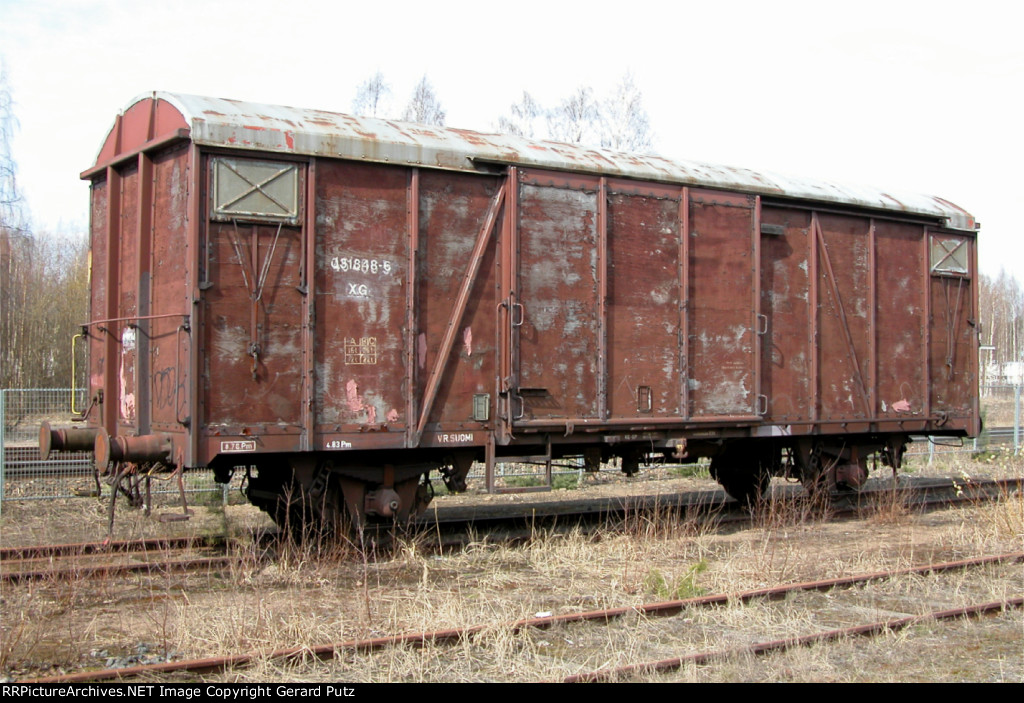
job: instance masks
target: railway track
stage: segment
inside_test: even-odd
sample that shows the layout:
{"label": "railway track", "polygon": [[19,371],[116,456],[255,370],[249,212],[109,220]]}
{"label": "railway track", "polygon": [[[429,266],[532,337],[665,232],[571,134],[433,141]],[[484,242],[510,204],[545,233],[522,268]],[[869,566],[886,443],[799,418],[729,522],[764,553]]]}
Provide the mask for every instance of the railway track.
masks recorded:
{"label": "railway track", "polygon": [[[647,514],[673,513],[680,519],[713,524],[745,523],[764,519],[716,491],[610,499],[554,501],[466,507],[437,511],[430,520],[421,520],[412,534],[418,536],[424,548],[443,552],[463,547],[480,532],[486,532],[492,542],[528,540],[540,530],[581,530],[585,533],[605,531],[616,524],[624,525]],[[137,574],[227,570],[244,558],[226,554],[227,543],[219,539],[182,538],[31,546],[0,549],[0,582],[14,583],[43,580],[72,580]],[[776,495],[772,499],[792,501],[788,509],[795,514],[806,511],[838,517],[854,517],[887,504],[905,510],[925,510],[995,498],[1022,487],[1022,478],[962,483],[946,480],[929,480],[900,487],[867,490],[854,494],[835,494],[827,504],[816,503],[794,488],[791,495]],[[263,533],[251,537],[259,548],[255,551],[272,560],[278,533]],[[385,547],[393,535],[387,533],[371,541]]]}
{"label": "railway track", "polygon": [[[514,633],[548,630],[557,627],[584,624],[605,624],[627,616],[672,617],[689,610],[785,599],[795,594],[849,589],[908,576],[925,577],[1024,561],[1024,551],[816,581],[786,584],[770,588],[645,604],[636,606],[530,618],[498,626],[491,624],[329,643],[315,647],[298,647],[120,668],[86,671],[33,679],[25,683],[71,683],[150,678],[172,674],[207,674],[250,665],[254,662],[272,660],[293,661],[311,657],[323,660],[338,658],[352,652],[370,653],[397,647],[456,644],[500,627]],[[1024,597],[1014,597],[1000,601],[944,609],[928,613],[834,629],[732,649],[698,652],[675,658],[641,662],[576,674],[562,679],[567,682],[617,680],[638,674],[673,670],[689,662],[699,664],[744,653],[760,654],[849,637],[875,635],[930,621],[968,617],[1023,606]]]}
{"label": "railway track", "polygon": [[680,657],[630,664],[569,676],[560,680],[564,683],[587,683],[619,681],[641,675],[648,675],[678,670],[688,664],[703,665],[748,654],[760,656],[818,644],[845,640],[856,637],[871,637],[899,631],[930,622],[962,619],[1000,612],[1024,606],[1024,597],[1017,597],[1004,601],[988,602],[931,612],[926,614],[880,621],[858,626],[820,631],[796,637],[753,644],[745,647],[723,650],[699,652]]}
{"label": "railway track", "polygon": [[[485,504],[439,511],[420,523],[421,534],[428,539],[425,547],[443,550],[459,548],[467,543],[470,527],[477,533],[487,534],[490,540],[522,541],[530,539],[538,530],[561,531],[579,530],[585,534],[599,533],[617,525],[624,529],[643,522],[647,516],[668,515],[674,520],[690,522],[695,526],[761,523],[773,519],[785,521],[822,518],[853,518],[880,511],[926,511],[996,499],[1024,488],[1024,478],[969,481],[942,479],[921,479],[899,486],[866,489],[855,493],[834,493],[826,500],[808,496],[797,486],[779,486],[769,502],[753,512],[719,491],[707,491],[597,499],[523,502],[499,506]],[[772,503],[785,506],[775,515],[772,510]]]}
{"label": "railway track", "polygon": [[185,538],[169,538],[64,544],[0,548],[0,563],[18,560],[45,559],[67,556],[78,556],[102,553],[109,554],[119,553],[150,552],[165,549],[184,549],[200,546],[216,546],[223,541],[187,537]]}
{"label": "railway track", "polygon": [[[468,523],[480,528],[526,520],[532,524],[548,519],[581,518],[623,519],[636,512],[677,511],[688,516],[712,515],[723,521],[742,521],[750,518],[750,511],[717,490],[620,497],[608,497],[539,501],[520,501],[504,505],[481,503],[468,506],[439,509],[436,514],[432,511],[419,521],[420,526],[431,527],[438,522],[442,525]],[[991,480],[913,479],[895,487],[888,486],[864,489],[858,492],[833,493],[827,501],[806,496],[798,486],[778,486],[778,491],[772,494],[771,500],[788,499],[798,506],[827,505],[829,512],[835,515],[854,515],[864,510],[877,508],[879,501],[905,499],[907,508],[922,508],[996,497],[1023,488],[1024,478]]]}
{"label": "railway track", "polygon": [[225,544],[212,541],[188,538],[69,544],[11,548],[0,549],[0,583],[19,583],[33,581],[61,581],[108,578],[133,574],[164,574],[222,570],[238,562],[240,558],[224,555]]}

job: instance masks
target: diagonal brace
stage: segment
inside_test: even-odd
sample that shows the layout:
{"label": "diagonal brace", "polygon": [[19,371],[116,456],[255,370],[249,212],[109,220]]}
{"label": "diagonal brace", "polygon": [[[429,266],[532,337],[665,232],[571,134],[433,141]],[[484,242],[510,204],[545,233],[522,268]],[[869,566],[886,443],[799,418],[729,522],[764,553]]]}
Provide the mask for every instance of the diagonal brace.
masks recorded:
{"label": "diagonal brace", "polygon": [[814,232],[819,243],[819,251],[824,263],[829,282],[832,295],[835,301],[853,369],[857,388],[863,401],[867,416],[871,417],[873,413],[866,385],[862,376],[859,362],[837,282],[835,276],[820,224],[815,216],[813,223]]}
{"label": "diagonal brace", "polygon": [[410,441],[410,447],[418,446],[420,438],[430,414],[452,349],[458,328],[462,321],[468,302],[469,296],[477,277],[483,255],[490,241],[497,217],[503,203],[508,185],[506,181],[495,195],[491,203],[483,225],[479,233],[453,309],[448,321],[441,345],[426,384],[419,420],[415,432]]}

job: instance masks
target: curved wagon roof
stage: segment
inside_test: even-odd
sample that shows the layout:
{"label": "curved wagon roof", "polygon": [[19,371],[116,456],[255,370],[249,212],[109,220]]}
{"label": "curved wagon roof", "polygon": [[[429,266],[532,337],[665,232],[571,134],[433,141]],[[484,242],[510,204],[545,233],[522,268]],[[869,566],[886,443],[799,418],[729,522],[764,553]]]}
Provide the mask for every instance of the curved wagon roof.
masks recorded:
{"label": "curved wagon roof", "polygon": [[471,172],[491,171],[496,163],[740,191],[764,196],[860,207],[933,218],[954,229],[973,231],[979,228],[973,216],[950,201],[938,197],[841,184],[826,180],[799,178],[772,173],[648,155],[630,154],[577,145],[328,112],[174,93],[152,92],[135,98],[117,119],[100,152],[95,166],[81,175],[91,179],[128,154],[147,150],[172,140],[189,138],[198,145],[300,155],[309,155]]}

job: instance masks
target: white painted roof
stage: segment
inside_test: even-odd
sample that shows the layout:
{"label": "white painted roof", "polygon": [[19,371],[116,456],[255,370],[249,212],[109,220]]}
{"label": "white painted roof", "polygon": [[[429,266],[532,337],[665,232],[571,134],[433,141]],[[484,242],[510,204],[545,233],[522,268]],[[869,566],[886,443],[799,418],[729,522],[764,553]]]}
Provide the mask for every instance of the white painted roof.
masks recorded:
{"label": "white painted roof", "polygon": [[961,208],[942,198],[874,189],[690,161],[624,153],[576,145],[389,120],[359,117],[329,112],[163,92],[156,92],[137,97],[131,104],[150,98],[163,99],[179,110],[190,127],[192,140],[198,144],[285,153],[303,154],[473,172],[480,171],[483,164],[507,164],[733,190],[769,196],[857,206],[938,218],[951,228],[973,231],[977,228],[974,218]]}

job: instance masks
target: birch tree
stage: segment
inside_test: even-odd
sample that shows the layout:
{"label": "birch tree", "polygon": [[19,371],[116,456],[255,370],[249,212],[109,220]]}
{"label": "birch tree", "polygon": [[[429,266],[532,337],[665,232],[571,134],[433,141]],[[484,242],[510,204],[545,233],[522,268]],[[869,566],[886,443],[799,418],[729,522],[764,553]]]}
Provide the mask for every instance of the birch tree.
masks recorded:
{"label": "birch tree", "polygon": [[10,89],[6,65],[0,56],[0,226],[10,235],[25,229],[25,220],[22,201],[17,182],[17,164],[12,151],[12,142],[19,125],[15,114],[13,97]]}
{"label": "birch tree", "polygon": [[979,278],[979,303],[981,322],[982,345],[993,347],[982,354],[982,362],[988,365],[988,373],[994,383],[1000,371],[1011,363],[1024,363],[1024,289],[1019,280],[1004,269],[995,278],[982,274]]}
{"label": "birch tree", "polygon": [[627,72],[613,91],[601,104],[599,115],[601,146],[612,150],[639,153],[649,152],[652,146],[652,136],[648,116],[643,104],[642,92],[636,84],[631,73]]}
{"label": "birch tree", "polygon": [[549,135],[553,140],[577,144],[597,145],[599,139],[598,125],[600,118],[598,106],[593,97],[593,90],[587,86],[580,86],[574,93],[548,112],[547,126]]}
{"label": "birch tree", "polygon": [[435,90],[425,74],[414,88],[413,94],[402,115],[403,120],[438,126],[444,126],[446,115],[436,94]]}
{"label": "birch tree", "polygon": [[67,238],[32,233],[17,181],[17,164],[12,154],[11,143],[17,124],[13,100],[4,66],[0,63],[0,388],[25,387],[65,387],[71,382],[70,340],[77,326],[85,321],[88,305],[87,244],[83,236]]}
{"label": "birch tree", "polygon": [[381,71],[377,71],[374,75],[361,84],[357,89],[355,97],[352,103],[352,110],[354,114],[365,117],[388,118],[393,117],[393,104],[391,87],[386,81]]}
{"label": "birch tree", "polygon": [[511,105],[508,112],[497,119],[498,132],[531,138],[540,138],[633,153],[651,153],[654,140],[647,111],[644,106],[642,93],[631,73],[627,72],[611,92],[602,99],[595,98],[593,89],[587,85],[580,86],[569,96],[553,107],[546,108],[524,90],[521,100]]}
{"label": "birch tree", "polygon": [[547,135],[543,122],[546,116],[545,110],[528,92],[524,90],[520,101],[511,105],[507,115],[503,115],[498,118],[498,129],[500,133],[530,138],[540,138]]}

